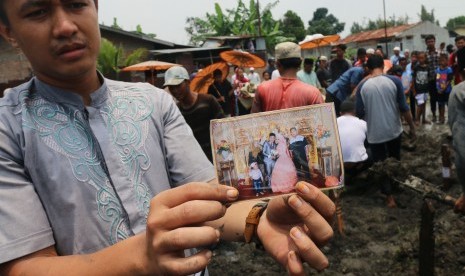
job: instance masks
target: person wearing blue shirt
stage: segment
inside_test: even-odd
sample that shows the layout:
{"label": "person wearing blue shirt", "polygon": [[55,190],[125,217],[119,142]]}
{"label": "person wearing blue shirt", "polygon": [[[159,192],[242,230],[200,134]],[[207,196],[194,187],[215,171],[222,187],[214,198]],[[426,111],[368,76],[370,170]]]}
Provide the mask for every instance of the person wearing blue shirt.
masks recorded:
{"label": "person wearing blue shirt", "polygon": [[336,115],[339,116],[340,114],[340,105],[347,97],[351,95],[354,90],[357,86],[369,72],[365,65],[361,67],[353,67],[348,70],[338,79],[331,84],[326,90],[326,102],[333,102],[335,106]]}

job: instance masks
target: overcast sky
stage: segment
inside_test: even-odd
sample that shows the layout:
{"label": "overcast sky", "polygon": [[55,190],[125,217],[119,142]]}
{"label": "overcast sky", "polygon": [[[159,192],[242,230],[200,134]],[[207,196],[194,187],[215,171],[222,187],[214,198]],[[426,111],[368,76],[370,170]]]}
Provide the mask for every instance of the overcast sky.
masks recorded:
{"label": "overcast sky", "polygon": [[[207,12],[214,13],[214,3],[219,2],[223,10],[237,6],[237,0],[224,0],[220,1],[206,0],[130,0],[99,0],[99,22],[109,26],[113,24],[113,18],[116,17],[119,26],[128,31],[135,30],[137,25],[140,24],[144,33],[155,33],[157,38],[182,44],[187,44],[188,36],[185,30],[187,17],[193,16],[198,17],[204,17]],[[306,27],[313,16],[313,12],[320,7],[325,7],[341,22],[347,23],[342,36],[348,35],[353,22],[363,23],[369,19],[375,20],[379,17],[383,17],[383,0],[377,0],[281,0],[272,12],[275,19],[281,19],[286,11],[291,10],[298,14],[302,19]],[[441,26],[445,26],[448,19],[465,14],[463,6],[463,0],[386,0],[386,17],[394,15],[398,17],[408,15],[411,23],[418,22],[422,3],[428,11],[434,10],[435,17],[440,21]],[[260,0],[260,5],[263,6],[274,1]],[[243,0],[248,6],[249,0]]]}

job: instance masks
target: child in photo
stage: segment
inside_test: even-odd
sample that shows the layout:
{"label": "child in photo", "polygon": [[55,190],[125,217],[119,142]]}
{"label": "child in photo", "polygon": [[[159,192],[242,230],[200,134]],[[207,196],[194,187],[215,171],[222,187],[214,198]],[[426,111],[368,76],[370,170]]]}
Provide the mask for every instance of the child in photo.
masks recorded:
{"label": "child in photo", "polygon": [[439,60],[439,66],[436,70],[436,83],[438,94],[439,116],[439,123],[444,125],[445,121],[445,107],[447,104],[449,97],[449,95],[452,89],[451,84],[454,76],[453,71],[448,65],[448,55],[444,53],[440,55]]}
{"label": "child in photo", "polygon": [[258,168],[258,164],[257,162],[253,162],[252,164],[251,162],[249,176],[250,176],[253,182],[253,188],[256,195],[257,196],[265,194],[261,191],[263,184],[263,176],[260,169]]}
{"label": "child in photo", "polygon": [[417,57],[418,59],[418,63],[413,69],[413,75],[412,86],[416,101],[417,105],[417,114],[415,122],[416,125],[422,124],[430,124],[430,122],[426,120],[425,107],[428,98],[429,86],[428,79],[429,81],[429,71],[426,58],[426,54],[423,52],[419,52]]}

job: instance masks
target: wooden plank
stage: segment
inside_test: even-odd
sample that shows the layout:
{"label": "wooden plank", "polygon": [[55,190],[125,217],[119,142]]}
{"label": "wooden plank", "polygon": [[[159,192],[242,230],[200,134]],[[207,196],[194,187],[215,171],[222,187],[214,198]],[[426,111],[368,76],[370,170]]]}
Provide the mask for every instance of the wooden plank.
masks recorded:
{"label": "wooden plank", "polygon": [[435,211],[432,203],[430,199],[425,199],[421,211],[421,221],[420,234],[419,257],[419,275],[424,276],[430,276],[434,275],[434,250],[435,246],[434,229],[434,215]]}

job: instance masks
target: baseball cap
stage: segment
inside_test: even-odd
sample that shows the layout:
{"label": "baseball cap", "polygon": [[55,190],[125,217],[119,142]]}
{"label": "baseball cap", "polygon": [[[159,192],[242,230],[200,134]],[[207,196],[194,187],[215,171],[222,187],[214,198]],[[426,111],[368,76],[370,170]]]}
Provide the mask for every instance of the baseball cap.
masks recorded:
{"label": "baseball cap", "polygon": [[184,67],[179,66],[175,66],[168,69],[165,73],[165,82],[163,86],[176,86],[180,84],[184,81],[190,79],[189,75],[187,71]]}
{"label": "baseball cap", "polygon": [[400,47],[397,47],[397,46],[393,48],[393,51],[400,51]]}
{"label": "baseball cap", "polygon": [[254,71],[256,69],[254,67],[250,67],[249,69],[250,71]]}
{"label": "baseball cap", "polygon": [[326,61],[329,59],[325,56],[321,56],[319,60],[322,61]]}
{"label": "baseball cap", "polygon": [[295,43],[291,42],[284,42],[276,45],[275,49],[275,53],[276,59],[280,59],[297,58],[301,58],[301,47]]}

